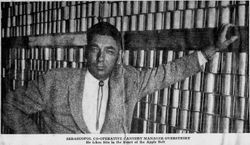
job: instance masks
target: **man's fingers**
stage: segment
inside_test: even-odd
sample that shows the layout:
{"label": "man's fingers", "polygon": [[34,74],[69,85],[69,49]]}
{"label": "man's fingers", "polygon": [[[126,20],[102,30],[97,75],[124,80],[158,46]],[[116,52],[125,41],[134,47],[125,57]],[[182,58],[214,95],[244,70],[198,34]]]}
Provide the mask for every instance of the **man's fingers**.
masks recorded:
{"label": "man's fingers", "polygon": [[219,34],[221,34],[226,24],[225,22],[224,24],[223,24],[219,27],[219,31],[218,29]]}
{"label": "man's fingers", "polygon": [[233,42],[236,41],[238,38],[238,36],[233,36],[229,39]]}
{"label": "man's fingers", "polygon": [[226,24],[224,25],[223,26],[222,31],[220,37],[221,37],[225,38],[229,27],[234,25],[230,24]]}
{"label": "man's fingers", "polygon": [[220,27],[218,32],[219,36],[218,40],[222,42],[224,42],[226,39],[226,37],[222,35],[224,34],[222,33],[225,27],[226,23],[223,23]]}
{"label": "man's fingers", "polygon": [[225,44],[227,47],[229,45],[238,39],[238,36],[232,36],[229,40],[225,41],[224,45]]}

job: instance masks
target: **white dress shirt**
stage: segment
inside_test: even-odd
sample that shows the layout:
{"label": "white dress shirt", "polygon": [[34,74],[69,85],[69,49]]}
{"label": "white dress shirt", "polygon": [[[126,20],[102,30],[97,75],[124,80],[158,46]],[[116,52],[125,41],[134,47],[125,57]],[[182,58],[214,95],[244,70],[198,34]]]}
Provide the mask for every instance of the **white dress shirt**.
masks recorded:
{"label": "white dress shirt", "polygon": [[86,124],[90,133],[100,133],[102,127],[104,122],[106,111],[108,99],[108,91],[109,93],[108,86],[108,80],[107,78],[104,82],[103,91],[103,98],[101,104],[99,122],[99,127],[100,128],[96,129],[97,115],[97,102],[99,83],[100,81],[93,76],[92,77],[91,73],[87,70],[85,77],[85,81],[84,88],[82,103],[83,113],[83,117]]}

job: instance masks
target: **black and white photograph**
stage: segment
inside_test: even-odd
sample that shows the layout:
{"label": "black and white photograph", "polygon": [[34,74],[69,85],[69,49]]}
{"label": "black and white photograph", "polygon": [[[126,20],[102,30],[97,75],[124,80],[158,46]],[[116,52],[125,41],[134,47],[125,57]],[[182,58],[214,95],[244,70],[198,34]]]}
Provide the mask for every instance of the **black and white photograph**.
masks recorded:
{"label": "black and white photograph", "polygon": [[[166,135],[219,134],[250,134],[249,65],[249,1],[239,1],[235,0],[227,1],[152,1],[1,1],[1,135],[68,134],[109,134],[129,134],[138,135],[143,134]],[[166,142],[147,142],[146,143],[158,144]],[[129,141],[123,144],[137,144]]]}

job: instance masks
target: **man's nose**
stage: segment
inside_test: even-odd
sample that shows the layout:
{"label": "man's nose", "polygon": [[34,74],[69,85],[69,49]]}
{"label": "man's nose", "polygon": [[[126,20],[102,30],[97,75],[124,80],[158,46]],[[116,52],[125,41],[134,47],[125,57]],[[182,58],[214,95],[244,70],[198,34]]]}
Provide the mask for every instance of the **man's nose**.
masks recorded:
{"label": "man's nose", "polygon": [[105,56],[104,51],[100,50],[98,53],[97,58],[98,61],[104,61]]}

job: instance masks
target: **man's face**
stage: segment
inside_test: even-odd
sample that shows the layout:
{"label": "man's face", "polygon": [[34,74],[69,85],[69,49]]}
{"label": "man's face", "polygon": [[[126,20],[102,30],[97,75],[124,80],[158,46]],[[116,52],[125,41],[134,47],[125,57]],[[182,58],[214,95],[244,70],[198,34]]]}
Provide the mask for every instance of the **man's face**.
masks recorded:
{"label": "man's face", "polygon": [[108,78],[112,71],[118,59],[119,53],[119,49],[120,49],[117,43],[111,36],[101,35],[95,35],[92,40],[88,46],[87,50],[88,52],[87,58],[88,68],[89,72],[96,78],[100,80],[104,80]]}

